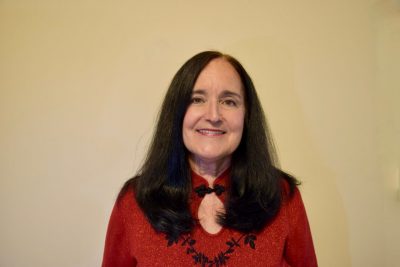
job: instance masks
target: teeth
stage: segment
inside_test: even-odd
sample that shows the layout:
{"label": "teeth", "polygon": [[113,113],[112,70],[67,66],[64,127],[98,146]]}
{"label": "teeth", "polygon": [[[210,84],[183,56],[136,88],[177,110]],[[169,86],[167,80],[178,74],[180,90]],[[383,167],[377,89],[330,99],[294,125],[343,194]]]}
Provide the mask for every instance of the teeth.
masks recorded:
{"label": "teeth", "polygon": [[224,131],[216,130],[198,130],[199,133],[206,135],[221,135],[225,133]]}

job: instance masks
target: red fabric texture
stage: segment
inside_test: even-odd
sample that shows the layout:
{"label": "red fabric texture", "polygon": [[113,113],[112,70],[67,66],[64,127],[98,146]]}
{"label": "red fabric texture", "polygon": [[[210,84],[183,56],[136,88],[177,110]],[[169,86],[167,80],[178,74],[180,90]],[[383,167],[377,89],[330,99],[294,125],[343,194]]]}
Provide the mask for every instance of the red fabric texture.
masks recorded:
{"label": "red fabric texture", "polygon": [[[102,267],[160,266],[201,266],[207,257],[208,263],[203,266],[253,266],[283,267],[287,266],[298,267],[312,267],[317,266],[317,262],[308,221],[300,193],[296,187],[293,198],[285,200],[279,212],[272,222],[259,233],[245,235],[239,232],[224,228],[216,234],[209,234],[198,223],[190,235],[183,236],[179,241],[168,246],[168,241],[163,233],[157,233],[151,226],[136,202],[132,191],[128,192],[115,203],[110,219],[106,239]],[[197,219],[197,211],[202,198],[193,193],[190,204],[193,217]],[[193,188],[203,184],[208,185],[205,179],[196,174],[192,173]],[[228,171],[216,179],[214,183],[228,187]],[[219,197],[223,202],[226,193],[222,193]]]}

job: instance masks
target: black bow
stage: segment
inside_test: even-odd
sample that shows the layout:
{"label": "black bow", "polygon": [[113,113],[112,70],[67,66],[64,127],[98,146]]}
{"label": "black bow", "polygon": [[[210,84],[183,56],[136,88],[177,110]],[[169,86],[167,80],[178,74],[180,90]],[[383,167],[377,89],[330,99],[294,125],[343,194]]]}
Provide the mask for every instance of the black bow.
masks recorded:
{"label": "black bow", "polygon": [[203,184],[203,185],[197,187],[193,190],[198,194],[199,197],[203,197],[207,194],[209,194],[213,192],[215,192],[218,196],[222,194],[225,190],[224,186],[218,185],[218,184],[213,187],[215,188],[212,188],[208,187]]}

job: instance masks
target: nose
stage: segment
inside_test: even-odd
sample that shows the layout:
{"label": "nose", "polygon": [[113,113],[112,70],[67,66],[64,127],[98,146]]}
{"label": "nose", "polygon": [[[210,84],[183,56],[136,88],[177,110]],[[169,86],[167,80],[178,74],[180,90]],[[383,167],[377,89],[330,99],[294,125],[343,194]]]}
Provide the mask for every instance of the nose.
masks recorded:
{"label": "nose", "polygon": [[221,116],[220,107],[218,101],[210,101],[208,105],[207,104],[206,119],[213,123],[220,122],[221,120]]}

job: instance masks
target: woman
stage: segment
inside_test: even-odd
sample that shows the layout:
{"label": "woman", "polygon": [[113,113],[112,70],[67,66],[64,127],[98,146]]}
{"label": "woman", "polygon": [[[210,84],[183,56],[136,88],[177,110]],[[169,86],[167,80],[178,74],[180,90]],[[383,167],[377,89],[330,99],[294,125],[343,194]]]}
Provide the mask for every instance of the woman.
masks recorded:
{"label": "woman", "polygon": [[210,266],[317,266],[316,259],[307,217],[295,179],[278,169],[274,160],[274,155],[263,112],[252,81],[240,63],[232,57],[215,51],[207,51],[195,55],[182,66],[173,79],[163,102],[156,129],[147,157],[138,175],[127,181],[120,193],[109,222],[103,261],[103,266],[191,266],[195,265]]}

